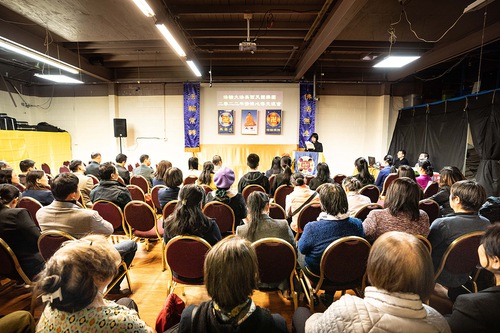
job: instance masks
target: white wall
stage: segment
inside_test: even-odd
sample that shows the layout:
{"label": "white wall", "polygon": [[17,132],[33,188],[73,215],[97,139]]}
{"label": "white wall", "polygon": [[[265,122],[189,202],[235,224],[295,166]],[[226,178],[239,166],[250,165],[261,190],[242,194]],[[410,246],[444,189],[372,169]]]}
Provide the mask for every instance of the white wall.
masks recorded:
{"label": "white wall", "polygon": [[[0,111],[21,120],[34,124],[44,121],[67,130],[72,136],[73,158],[88,160],[92,151],[98,151],[102,153],[104,161],[113,160],[119,150],[119,140],[113,137],[113,118],[127,118],[128,137],[123,140],[123,152],[129,156],[129,162],[135,163],[141,154],[148,153],[153,161],[153,165],[162,159],[167,159],[184,170],[191,153],[184,153],[183,108],[183,99],[182,95],[154,96],[63,97],[53,98],[49,107],[48,98],[24,97],[31,104],[44,104],[47,109],[33,107],[28,109],[20,105],[19,97],[15,96],[18,107],[14,107],[7,92],[0,92]],[[389,145],[400,104],[399,98],[393,99],[388,96],[371,97],[345,96],[322,96],[317,105],[316,130],[325,149],[325,156],[332,173],[352,173],[354,160],[360,156],[374,156],[380,161],[385,154]],[[240,111],[235,109],[236,120],[235,134],[231,136],[229,144],[296,144],[298,139],[299,84],[218,84],[211,88],[206,85],[201,86],[201,144],[211,144],[228,143],[227,136],[217,135],[217,107],[216,102],[218,90],[283,91],[283,134],[278,136],[269,136],[264,134],[264,111],[259,113],[259,134],[255,136],[240,135]]]}

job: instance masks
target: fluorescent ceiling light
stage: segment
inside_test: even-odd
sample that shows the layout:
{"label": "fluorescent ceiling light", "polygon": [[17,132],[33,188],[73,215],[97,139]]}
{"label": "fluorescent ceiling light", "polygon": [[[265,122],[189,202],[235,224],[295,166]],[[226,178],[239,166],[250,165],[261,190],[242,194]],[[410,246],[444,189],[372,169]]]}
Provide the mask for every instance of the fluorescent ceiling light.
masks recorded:
{"label": "fluorescent ceiling light", "polygon": [[147,17],[151,17],[155,16],[155,14],[151,7],[150,7],[146,1],[147,0],[133,0],[133,1],[137,6]]}
{"label": "fluorescent ceiling light", "polygon": [[33,74],[37,77],[55,82],[60,83],[67,83],[81,84],[85,83],[81,81],[67,76],[65,75],[47,75],[36,73],[37,74]]}
{"label": "fluorescent ceiling light", "polygon": [[44,63],[55,67],[73,74],[78,74],[79,72],[78,68],[54,58],[12,41],[0,36],[0,47],[1,47],[14,52]]}
{"label": "fluorescent ceiling light", "polygon": [[175,51],[180,57],[184,57],[187,55],[164,24],[155,24],[158,29],[163,35],[169,44]]}
{"label": "fluorescent ceiling light", "polygon": [[373,67],[384,68],[399,68],[404,66],[420,58],[420,56],[388,56],[378,63],[373,66]]}
{"label": "fluorescent ceiling light", "polygon": [[192,60],[188,60],[187,63],[190,68],[192,71],[197,77],[201,77],[202,75],[201,73],[196,66]]}

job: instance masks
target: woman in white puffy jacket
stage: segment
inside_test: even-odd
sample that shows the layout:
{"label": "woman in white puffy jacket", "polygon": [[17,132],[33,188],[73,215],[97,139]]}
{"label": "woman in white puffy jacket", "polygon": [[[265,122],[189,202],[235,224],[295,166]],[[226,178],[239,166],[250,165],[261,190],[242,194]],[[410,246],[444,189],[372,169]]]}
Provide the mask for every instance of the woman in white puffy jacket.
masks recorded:
{"label": "woman in white puffy jacket", "polygon": [[[424,247],[423,243],[414,236],[403,232],[388,232],[379,237],[373,245],[370,252],[367,265],[367,274],[371,285],[365,289],[365,299],[350,295],[345,295],[335,302],[323,313],[315,313],[305,322],[305,332],[403,332],[407,333],[416,332],[420,333],[433,332],[451,332],[447,322],[437,311],[423,303],[428,299],[434,287],[434,276],[431,258],[428,250]],[[297,321],[294,317],[294,324],[297,325]]]}

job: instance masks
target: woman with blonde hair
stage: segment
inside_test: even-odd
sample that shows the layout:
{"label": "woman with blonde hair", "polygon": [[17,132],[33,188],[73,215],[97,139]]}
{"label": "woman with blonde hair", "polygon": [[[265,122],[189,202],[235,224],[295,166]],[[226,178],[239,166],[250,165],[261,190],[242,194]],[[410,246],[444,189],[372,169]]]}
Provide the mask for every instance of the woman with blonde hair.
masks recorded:
{"label": "woman with blonde hair", "polygon": [[191,305],[183,311],[178,329],[179,332],[287,332],[286,322],[280,315],[276,314],[271,315],[270,311],[256,306],[250,296],[258,286],[259,276],[257,257],[249,242],[236,236],[226,238],[214,246],[207,254],[204,266],[204,282],[211,301],[204,302],[197,306]]}
{"label": "woman with blonde hair", "polygon": [[[37,332],[48,332],[56,328],[62,332],[139,332],[150,333],[154,332],[139,317],[136,311],[105,299],[103,295],[106,289],[117,273],[121,258],[119,253],[108,241],[104,236],[92,235],[79,239],[66,242],[48,261],[45,268],[40,274],[36,283],[36,290],[41,296],[42,301],[47,303],[37,326]],[[128,299],[124,299],[119,302],[136,304]]]}
{"label": "woman with blonde hair", "polygon": [[[450,332],[449,327],[442,315],[432,308],[425,304],[434,288],[434,272],[430,253],[419,239],[412,235],[402,232],[387,232],[376,240],[371,249],[367,264],[367,275],[371,285],[365,289],[365,297],[361,298],[347,294],[334,303],[323,313],[316,313],[309,317],[305,324],[305,332],[373,332],[377,331],[392,332],[417,332],[421,333]],[[294,326],[300,326],[299,316],[303,316],[307,309],[301,308],[294,319]]]}

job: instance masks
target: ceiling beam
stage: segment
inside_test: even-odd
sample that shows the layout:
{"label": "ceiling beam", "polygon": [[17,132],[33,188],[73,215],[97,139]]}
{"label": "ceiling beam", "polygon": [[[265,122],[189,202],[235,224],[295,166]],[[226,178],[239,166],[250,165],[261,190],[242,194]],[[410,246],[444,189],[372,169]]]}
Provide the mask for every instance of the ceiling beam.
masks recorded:
{"label": "ceiling beam", "polygon": [[[420,58],[416,61],[404,67],[400,70],[396,72],[387,73],[387,79],[390,81],[396,81],[425,69],[459,56],[477,48],[481,46],[481,44],[483,29],[471,33],[462,38],[452,42],[436,44],[434,48],[427,52]],[[500,39],[500,22],[492,24],[484,29],[484,43],[485,45]]]}
{"label": "ceiling beam", "polygon": [[255,15],[262,15],[270,12],[274,15],[284,14],[288,15],[292,14],[299,15],[317,15],[322,6],[318,5],[293,5],[287,4],[285,8],[276,8],[281,5],[228,5],[224,6],[218,5],[203,5],[205,6],[179,5],[169,4],[168,7],[174,16],[178,16],[182,19],[183,17],[196,15],[197,16],[227,15],[232,14],[240,14],[251,13]]}
{"label": "ceiling beam", "polygon": [[295,74],[295,80],[299,81],[320,56],[352,20],[368,1],[369,0],[339,0],[313,40],[306,52],[302,55],[297,67]]}

